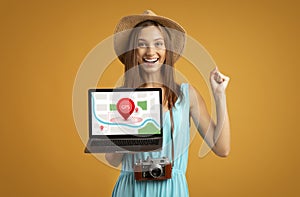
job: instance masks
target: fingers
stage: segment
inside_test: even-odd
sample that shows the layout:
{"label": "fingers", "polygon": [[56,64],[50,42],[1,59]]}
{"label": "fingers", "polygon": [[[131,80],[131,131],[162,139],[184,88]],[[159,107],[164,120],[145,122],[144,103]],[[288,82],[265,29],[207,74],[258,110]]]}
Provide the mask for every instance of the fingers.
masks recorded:
{"label": "fingers", "polygon": [[223,74],[219,72],[218,75],[219,73],[219,75],[222,80],[222,82],[227,81],[228,81],[231,79],[227,76],[226,76]]}
{"label": "fingers", "polygon": [[216,66],[211,72],[211,81],[214,82],[214,81],[220,84],[224,82],[226,82],[229,83],[227,82],[231,79],[230,78],[226,76],[219,72],[218,68]]}
{"label": "fingers", "polygon": [[222,83],[224,80],[219,72],[216,72],[214,76],[215,81],[219,83]]}
{"label": "fingers", "polygon": [[210,75],[210,79],[211,85],[216,86],[218,82],[217,83],[216,77],[218,70],[217,72],[217,68],[215,68],[211,71]]}

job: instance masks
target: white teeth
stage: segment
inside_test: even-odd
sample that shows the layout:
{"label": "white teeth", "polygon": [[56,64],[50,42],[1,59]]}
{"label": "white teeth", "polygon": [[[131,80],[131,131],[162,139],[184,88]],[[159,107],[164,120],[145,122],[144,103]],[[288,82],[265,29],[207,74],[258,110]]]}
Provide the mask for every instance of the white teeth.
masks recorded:
{"label": "white teeth", "polygon": [[159,59],[157,58],[153,59],[144,59],[144,61],[151,63],[153,63],[157,61]]}

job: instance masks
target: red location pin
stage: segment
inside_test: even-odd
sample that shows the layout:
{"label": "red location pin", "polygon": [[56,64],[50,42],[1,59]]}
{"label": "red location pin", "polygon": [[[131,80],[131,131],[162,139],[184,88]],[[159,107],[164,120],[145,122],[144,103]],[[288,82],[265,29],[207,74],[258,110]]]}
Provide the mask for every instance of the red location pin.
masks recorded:
{"label": "red location pin", "polygon": [[123,98],[119,100],[117,104],[117,109],[118,111],[126,121],[128,118],[133,112],[135,108],[135,105],[133,101],[129,98]]}

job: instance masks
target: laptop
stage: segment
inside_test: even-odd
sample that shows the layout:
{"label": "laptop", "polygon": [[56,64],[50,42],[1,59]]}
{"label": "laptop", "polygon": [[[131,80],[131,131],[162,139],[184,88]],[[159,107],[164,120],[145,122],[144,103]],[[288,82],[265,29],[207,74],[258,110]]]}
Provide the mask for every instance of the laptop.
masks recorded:
{"label": "laptop", "polygon": [[163,131],[162,126],[162,92],[161,88],[140,88],[134,89],[128,88],[106,89],[102,88],[100,89],[88,89],[88,103],[89,125],[89,139],[85,149],[85,153],[106,153],[113,152],[117,153],[136,152],[141,152],[160,151],[162,148]]}

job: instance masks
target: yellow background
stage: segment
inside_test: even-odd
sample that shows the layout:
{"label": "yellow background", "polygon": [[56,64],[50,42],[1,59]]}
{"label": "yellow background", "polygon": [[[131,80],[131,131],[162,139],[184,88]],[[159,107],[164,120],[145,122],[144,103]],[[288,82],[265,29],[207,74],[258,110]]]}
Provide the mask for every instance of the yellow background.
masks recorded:
{"label": "yellow background", "polygon": [[[75,128],[72,113],[72,89],[76,74],[82,61],[89,51],[105,38],[111,35],[118,20],[125,15],[138,14],[147,9],[151,9],[159,14],[174,19],[184,26],[188,34],[200,42],[212,56],[218,65],[220,70],[231,77],[227,94],[232,133],[232,151],[227,159],[220,158],[211,153],[200,159],[197,154],[202,141],[198,134],[191,145],[187,177],[189,185],[190,196],[300,196],[299,144],[299,89],[298,84],[299,68],[300,24],[299,3],[292,1],[143,1],[21,1],[8,0],[0,2],[1,111],[0,196],[110,196],[119,171],[102,163],[94,157],[83,153],[84,146]],[[177,65],[196,87],[201,90],[202,85],[197,83],[192,71],[184,68],[185,60],[181,60]],[[121,74],[122,65],[116,60],[108,72]],[[209,106],[209,96],[204,92],[204,96]]]}

